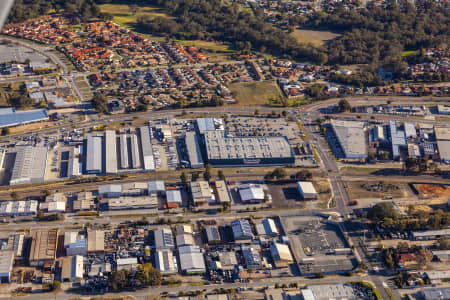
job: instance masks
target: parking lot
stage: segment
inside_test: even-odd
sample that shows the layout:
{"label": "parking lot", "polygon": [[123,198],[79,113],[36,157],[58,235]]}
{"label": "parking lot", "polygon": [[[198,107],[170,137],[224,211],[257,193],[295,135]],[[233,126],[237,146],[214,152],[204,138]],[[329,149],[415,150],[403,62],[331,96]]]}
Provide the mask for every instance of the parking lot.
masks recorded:
{"label": "parking lot", "polygon": [[29,48],[24,47],[14,43],[5,42],[4,40],[0,40],[0,63],[15,61],[22,63],[24,63],[27,59],[34,63],[42,63],[46,62],[47,58],[43,55]]}

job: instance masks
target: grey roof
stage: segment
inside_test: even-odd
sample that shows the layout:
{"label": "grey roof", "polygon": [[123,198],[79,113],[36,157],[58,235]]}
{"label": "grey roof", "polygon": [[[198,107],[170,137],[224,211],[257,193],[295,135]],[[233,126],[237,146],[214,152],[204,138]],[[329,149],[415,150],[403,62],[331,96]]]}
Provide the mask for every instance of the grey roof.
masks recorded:
{"label": "grey roof", "polygon": [[123,135],[120,135],[120,154],[121,168],[123,169],[127,169],[129,168],[128,153],[128,148],[127,137],[125,134],[121,134]]}
{"label": "grey roof", "polygon": [[102,141],[101,137],[95,136],[93,136],[89,134],[87,137],[86,163],[86,171],[89,173],[94,173],[95,172],[100,173],[102,170]]}
{"label": "grey roof", "polygon": [[353,288],[350,284],[322,284],[318,285],[309,285],[307,289],[311,290],[316,300],[327,300],[332,298],[337,300],[346,299],[350,300],[354,299],[358,299]]}
{"label": "grey roof", "polygon": [[206,230],[207,240],[210,241],[220,241],[221,239],[218,227],[216,226],[209,226],[204,230]]}
{"label": "grey roof", "polygon": [[14,254],[13,251],[9,250],[1,250],[0,253],[0,273],[3,277],[5,273],[6,274],[9,274],[12,270],[14,258]]}
{"label": "grey roof", "polygon": [[158,229],[154,231],[154,235],[155,245],[156,249],[168,249],[174,248],[175,245],[171,229],[169,228],[161,228],[163,229]]}
{"label": "grey roof", "polygon": [[40,182],[44,181],[46,171],[47,155],[47,148],[43,147],[23,146],[18,146],[13,169],[12,174],[10,180],[11,185],[15,184],[35,182]]}
{"label": "grey roof", "polygon": [[331,120],[330,123],[337,138],[346,158],[365,158],[367,155],[367,142],[365,137],[364,126],[364,122],[358,122],[335,120]]}
{"label": "grey roof", "polygon": [[231,222],[231,225],[233,233],[235,240],[248,239],[252,239],[253,235],[250,224],[247,219],[239,219]]}
{"label": "grey roof", "polygon": [[189,160],[191,164],[191,166],[196,167],[202,167],[204,163],[203,160],[198,140],[198,138],[195,132],[187,132],[186,135],[185,140],[187,151],[189,156]]}
{"label": "grey roof", "polygon": [[168,190],[166,193],[167,203],[177,203],[181,204],[182,202],[182,198],[180,190]]}
{"label": "grey roof", "polygon": [[197,118],[197,123],[199,130],[200,133],[203,133],[207,131],[214,131],[216,130],[213,118]]}
{"label": "grey roof", "polygon": [[261,257],[260,256],[258,252],[257,252],[252,248],[247,248],[243,249],[243,255],[247,264],[247,265],[252,266],[257,265],[261,265],[262,263]]}
{"label": "grey roof", "polygon": [[106,132],[105,130],[105,171],[108,175],[109,174],[117,173],[117,154],[116,135],[115,131],[111,130],[107,130]]}
{"label": "grey roof", "polygon": [[105,185],[102,185],[98,187],[98,190],[99,194],[117,193],[121,193],[122,191],[122,186],[119,184],[109,184]]}
{"label": "grey roof", "polygon": [[15,126],[39,121],[48,120],[48,115],[47,110],[43,109],[30,110],[24,111],[17,111],[13,108],[4,108],[0,110],[0,128],[5,127],[11,126]]}
{"label": "grey roof", "polygon": [[397,121],[392,121],[392,119],[389,123],[390,135],[391,139],[392,151],[393,157],[394,159],[400,156],[400,151],[399,147],[402,146],[406,146],[407,144],[405,133],[404,131],[398,129]]}
{"label": "grey roof", "polygon": [[153,153],[151,141],[151,131],[149,127],[147,126],[143,126],[145,127],[140,127],[140,133],[141,143],[143,162],[143,166],[144,170],[154,170],[155,168]]}
{"label": "grey roof", "polygon": [[426,300],[445,299],[450,299],[450,287],[443,287],[441,288],[432,288],[424,289],[421,291],[425,299]]}
{"label": "grey roof", "polygon": [[136,135],[134,133],[131,137],[131,150],[130,148],[131,154],[132,168],[135,169],[139,168],[141,167],[140,152],[139,154],[138,140]]}
{"label": "grey roof", "polygon": [[183,246],[179,248],[180,267],[182,271],[191,272],[204,272],[206,269],[203,255],[200,251],[199,246]]}
{"label": "grey roof", "polygon": [[446,161],[450,161],[450,141],[440,140],[438,140],[437,143],[439,154],[440,159]]}
{"label": "grey roof", "polygon": [[162,180],[155,180],[153,181],[149,181],[148,184],[148,189],[149,193],[160,192],[165,192],[166,190],[165,186],[165,182]]}
{"label": "grey roof", "polygon": [[225,135],[224,131],[207,131],[205,134],[205,145],[208,159],[251,159],[274,158],[278,158],[293,157],[294,155],[286,137],[234,137]]}

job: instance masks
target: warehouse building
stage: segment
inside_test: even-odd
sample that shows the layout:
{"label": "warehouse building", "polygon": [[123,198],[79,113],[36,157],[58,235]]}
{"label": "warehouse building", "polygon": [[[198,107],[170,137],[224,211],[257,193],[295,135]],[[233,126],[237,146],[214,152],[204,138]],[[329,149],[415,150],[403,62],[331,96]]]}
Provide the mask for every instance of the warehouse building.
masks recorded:
{"label": "warehouse building", "polygon": [[158,249],[167,249],[174,250],[175,246],[174,240],[172,232],[170,228],[164,228],[160,229],[154,230],[154,240],[155,248]]}
{"label": "warehouse building", "polygon": [[242,203],[259,203],[264,202],[265,198],[265,193],[261,184],[243,184],[238,187],[240,198]]}
{"label": "warehouse building", "polygon": [[166,194],[167,208],[176,208],[181,206],[182,204],[182,198],[181,191],[177,189],[173,189],[175,190],[167,190]]}
{"label": "warehouse building", "polygon": [[273,243],[270,247],[270,251],[274,262],[276,267],[279,268],[287,267],[294,262],[292,255],[288,246],[289,245],[277,243]]}
{"label": "warehouse building", "polygon": [[62,259],[61,278],[63,282],[78,282],[82,280],[83,279],[84,271],[84,265],[83,256],[79,255],[74,255],[76,256],[65,257]]}
{"label": "warehouse building", "polygon": [[239,219],[231,222],[231,226],[233,234],[235,241],[238,241],[249,240],[253,239],[253,235],[249,221],[246,219]]}
{"label": "warehouse building", "polygon": [[201,135],[208,131],[214,131],[219,130],[223,131],[224,129],[224,123],[222,119],[214,118],[197,118],[196,120],[198,128],[198,129]]}
{"label": "warehouse building", "polygon": [[158,207],[158,200],[155,194],[151,196],[138,196],[132,197],[128,196],[124,196],[116,198],[108,198],[108,202],[107,200],[109,210],[115,210],[138,209],[152,209]]}
{"label": "warehouse building", "polygon": [[198,274],[202,274],[206,272],[206,268],[204,258],[198,246],[184,246],[179,248],[180,268],[182,272],[189,275]]}
{"label": "warehouse building", "polygon": [[315,299],[313,300],[332,299],[339,299],[354,300],[359,299],[352,285],[347,283],[341,284],[328,284],[308,285],[307,289],[302,289],[301,291],[302,295],[310,295],[304,300],[310,300]]}
{"label": "warehouse building", "polygon": [[444,105],[438,105],[437,108],[438,114],[443,115],[450,115],[450,106]]}
{"label": "warehouse building", "polygon": [[64,237],[64,247],[66,251],[66,256],[83,255],[83,256],[87,255],[87,240],[83,237],[85,236],[79,236],[77,232],[65,232]]}
{"label": "warehouse building", "polygon": [[155,253],[155,267],[164,275],[170,275],[175,274],[178,272],[178,268],[177,264],[176,259],[173,255],[173,253],[171,250],[163,249],[161,250],[157,250]]}
{"label": "warehouse building", "polygon": [[18,126],[27,124],[37,122],[45,121],[49,119],[49,117],[46,109],[40,109],[21,111],[16,111],[15,108],[2,108],[0,111],[0,128],[7,127]]}
{"label": "warehouse building", "polygon": [[24,201],[1,201],[0,204],[0,216],[26,216],[35,215],[37,214],[38,206],[39,204],[37,200],[28,200]]}
{"label": "warehouse building", "polygon": [[36,183],[43,182],[45,178],[47,161],[47,156],[48,152],[46,147],[42,147],[38,146],[35,147],[31,146],[18,146],[13,168],[10,180],[10,185],[22,184],[31,183]]}
{"label": "warehouse building", "polygon": [[435,127],[434,129],[437,142],[437,146],[439,154],[440,160],[445,163],[449,164],[450,162],[450,127]]}
{"label": "warehouse building", "polygon": [[226,135],[224,131],[208,131],[204,133],[205,150],[208,163],[215,165],[225,166],[278,165],[283,165],[294,164],[295,160],[294,154],[287,138],[283,137],[235,137]]}
{"label": "warehouse building", "polygon": [[94,200],[94,196],[92,192],[88,191],[82,191],[84,192],[79,192],[76,197],[78,197],[73,202],[73,207],[72,207],[74,211],[86,211],[95,209],[96,206]]}
{"label": "warehouse building", "polygon": [[145,127],[140,127],[140,137],[141,141],[142,155],[143,169],[146,171],[155,171],[155,164],[151,140],[151,133],[152,135],[151,129],[147,126],[143,126]]}
{"label": "warehouse building", "polygon": [[188,156],[189,157],[190,167],[195,169],[196,168],[203,168],[204,164],[202,155],[199,143],[199,139],[197,134],[194,132],[186,132],[185,138],[185,142]]}
{"label": "warehouse building", "polygon": [[219,230],[217,226],[211,225],[213,226],[207,226],[205,229],[205,231],[207,239],[208,244],[216,244],[221,242],[221,239]]}
{"label": "warehouse building", "polygon": [[53,229],[49,230],[44,230],[34,231],[32,234],[32,241],[30,249],[29,260],[29,264],[34,267],[41,266],[46,264],[53,265],[56,257],[56,253],[58,237],[58,230]]}
{"label": "warehouse building", "polygon": [[318,195],[316,191],[312,182],[303,181],[299,181],[298,183],[297,181],[297,187],[301,197],[304,200],[316,200],[318,197]]}
{"label": "warehouse building", "polygon": [[117,147],[116,142],[117,140],[115,131],[111,130],[107,130],[106,132],[105,130],[105,173],[108,174],[116,174],[117,172]]}
{"label": "warehouse building", "polygon": [[422,296],[424,300],[433,300],[450,299],[450,287],[439,287],[437,288],[431,288],[423,289],[421,292]]}
{"label": "warehouse building", "polygon": [[262,224],[264,231],[265,235],[270,236],[276,236],[279,234],[275,223],[273,219],[269,218],[265,218],[264,220],[263,218]]}
{"label": "warehouse building", "polygon": [[14,262],[14,252],[10,250],[0,250],[0,283],[10,283],[10,278]]}
{"label": "warehouse building", "polygon": [[193,236],[190,234],[185,233],[181,234],[178,234],[176,237],[176,241],[177,247],[186,246],[191,246],[195,244]]}
{"label": "warehouse building", "polygon": [[102,185],[98,187],[98,193],[101,197],[108,198],[116,198],[122,196],[122,185],[118,184],[105,184],[107,185]]}
{"label": "warehouse building", "polygon": [[148,194],[151,195],[156,194],[154,195],[164,196],[166,193],[165,182],[161,180],[156,180],[154,181],[149,181],[148,184]]}
{"label": "warehouse building", "polygon": [[414,231],[411,233],[413,241],[414,240],[432,240],[437,239],[443,237],[450,238],[450,229],[442,229],[440,230],[418,231]]}
{"label": "warehouse building", "polygon": [[25,241],[25,236],[22,232],[17,234],[13,234],[9,235],[8,240],[8,249],[13,251],[15,261],[22,261],[26,258],[24,257]]}
{"label": "warehouse building", "polygon": [[400,158],[400,154],[401,148],[405,147],[407,146],[407,142],[406,135],[404,130],[400,130],[397,121],[390,121],[389,124],[390,139],[391,143],[392,151],[392,156],[393,160],[396,160]]}
{"label": "warehouse building", "polygon": [[40,204],[40,209],[51,213],[60,212],[65,212],[66,208],[66,204],[67,200],[66,196],[62,193],[55,193],[50,195],[45,198],[45,202]]}
{"label": "warehouse building", "polygon": [[243,247],[242,251],[245,261],[246,265],[248,269],[260,269],[264,266],[263,265],[262,259],[259,253],[255,248],[251,247]]}
{"label": "warehouse building", "polygon": [[333,134],[328,136],[328,141],[332,148],[336,145],[334,144],[337,143],[341,152],[335,151],[338,149],[334,149],[336,156],[340,158],[353,159],[366,159],[367,155],[367,144],[364,127],[365,127],[363,122],[346,121],[336,120],[331,120],[330,123],[331,129]]}
{"label": "warehouse building", "polygon": [[127,137],[125,134],[121,134],[119,138],[120,146],[120,167],[123,169],[128,169],[129,167],[128,148],[128,144]]}
{"label": "warehouse building", "polygon": [[131,148],[130,146],[131,154],[131,167],[132,169],[136,169],[141,168],[141,162],[139,150],[138,140],[137,135],[133,134],[132,136],[131,134],[130,140]]}
{"label": "warehouse building", "polygon": [[105,248],[105,232],[102,230],[88,230],[87,232],[88,238],[87,245],[87,249],[88,253],[99,253],[104,252]]}
{"label": "warehouse building", "polygon": [[76,177],[80,176],[81,174],[79,158],[80,151],[78,147],[75,147],[71,149],[69,153],[68,168],[68,176],[69,178]]}
{"label": "warehouse building", "polygon": [[86,158],[86,172],[89,174],[97,174],[102,172],[102,138],[97,136],[92,136],[90,133],[87,137]]}
{"label": "warehouse building", "polygon": [[179,234],[193,234],[193,230],[191,225],[177,225],[176,228],[176,233]]}
{"label": "warehouse building", "polygon": [[215,197],[213,194],[208,182],[206,181],[197,181],[193,182],[190,182],[190,188],[193,201],[195,206],[199,206],[203,205],[207,203],[215,203],[216,201]]}
{"label": "warehouse building", "polygon": [[231,203],[231,197],[226,183],[225,180],[217,180],[219,181],[215,181],[215,188],[218,202],[221,203]]}

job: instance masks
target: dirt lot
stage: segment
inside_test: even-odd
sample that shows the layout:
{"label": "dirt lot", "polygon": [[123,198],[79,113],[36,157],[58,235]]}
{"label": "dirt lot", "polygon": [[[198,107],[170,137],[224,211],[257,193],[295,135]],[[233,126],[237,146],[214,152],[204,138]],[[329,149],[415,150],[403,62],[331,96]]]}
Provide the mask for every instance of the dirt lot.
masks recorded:
{"label": "dirt lot", "polygon": [[49,121],[44,121],[46,122],[41,122],[24,125],[20,126],[12,127],[10,128],[10,132],[11,134],[15,134],[29,132],[47,127],[52,126],[53,126],[54,123]]}
{"label": "dirt lot", "polygon": [[442,198],[450,197],[450,186],[446,185],[430,184],[415,184],[414,186],[417,190],[421,196],[426,197],[444,197]]}
{"label": "dirt lot", "polygon": [[410,188],[407,184],[403,183],[399,183],[391,184],[387,182],[376,182],[357,181],[353,182],[346,182],[345,185],[349,195],[350,199],[373,198],[381,198],[385,196],[391,196],[394,198],[402,198],[414,195],[413,194]]}

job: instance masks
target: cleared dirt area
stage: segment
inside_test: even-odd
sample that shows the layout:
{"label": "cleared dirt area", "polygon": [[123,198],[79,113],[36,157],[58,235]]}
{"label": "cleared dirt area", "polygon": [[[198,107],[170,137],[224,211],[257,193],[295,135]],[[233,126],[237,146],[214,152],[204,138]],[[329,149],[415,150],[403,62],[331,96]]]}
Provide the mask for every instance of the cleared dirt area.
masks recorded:
{"label": "cleared dirt area", "polygon": [[296,38],[298,42],[303,43],[311,43],[314,45],[319,46],[323,45],[326,41],[332,40],[340,36],[340,34],[334,33],[329,31],[313,30],[299,29],[295,29],[291,34],[292,36]]}
{"label": "cleared dirt area", "polygon": [[377,182],[357,181],[352,182],[346,182],[345,185],[349,195],[350,199],[355,200],[363,198],[381,198],[387,196],[391,196],[394,198],[402,198],[407,197],[413,195],[411,190],[406,183],[396,183],[394,184],[386,182]]}
{"label": "cleared dirt area", "polygon": [[428,197],[450,197],[450,186],[446,185],[432,184],[415,184],[414,186],[421,196]]}

